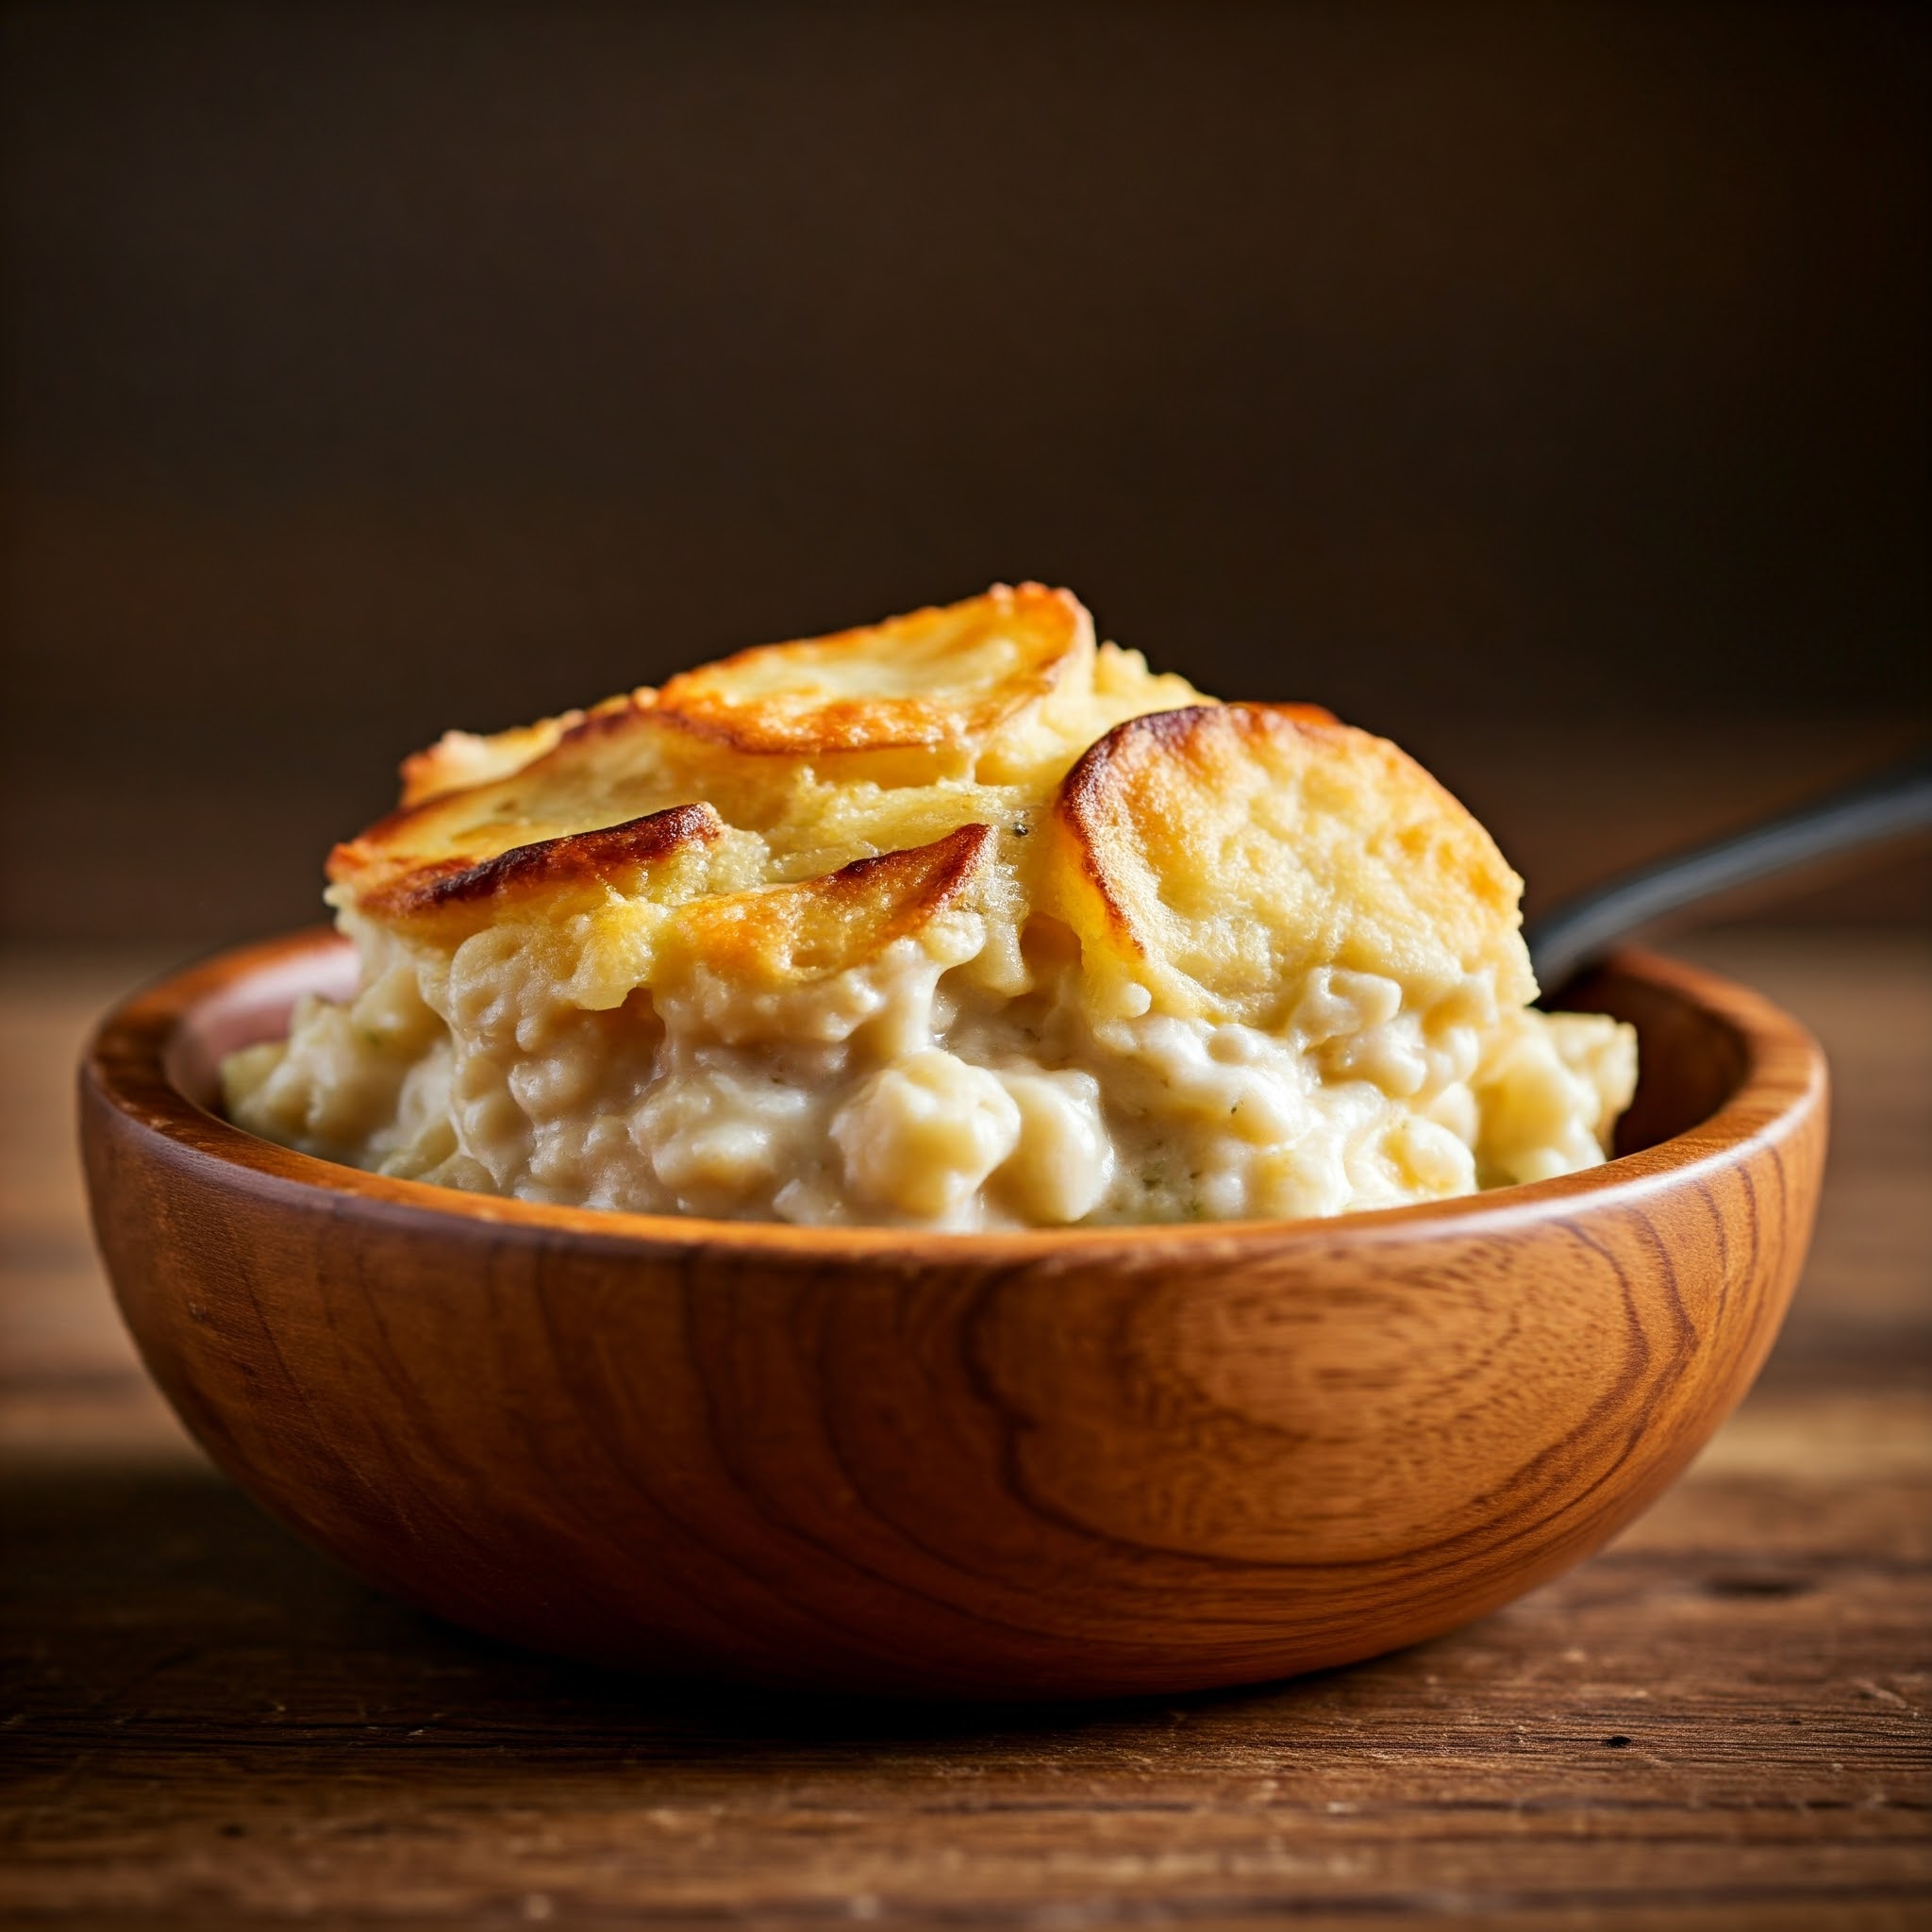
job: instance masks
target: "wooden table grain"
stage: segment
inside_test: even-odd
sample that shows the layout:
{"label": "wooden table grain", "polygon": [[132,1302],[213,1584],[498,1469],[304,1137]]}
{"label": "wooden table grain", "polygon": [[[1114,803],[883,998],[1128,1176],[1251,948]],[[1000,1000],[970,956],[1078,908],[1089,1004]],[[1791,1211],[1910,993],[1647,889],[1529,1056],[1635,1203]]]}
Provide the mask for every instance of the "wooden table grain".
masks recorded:
{"label": "wooden table grain", "polygon": [[212,1473],[151,1393],[116,1323],[89,1244],[69,1135],[68,1074],[87,1020],[145,963],[112,955],[0,961],[0,1920],[9,1924],[881,1925],[1070,1928],[1124,1925],[1907,1927],[1932,1913],[1932,950],[1912,936],[1738,929],[1680,949],[1759,985],[1811,1022],[1833,1055],[1838,1084],[1835,1152],[1816,1250],[1784,1340],[1755,1393],[1675,1491],[1593,1562],[1465,1632],[1347,1671],[1213,1697],[1026,1710],[790,1702],[755,1693],[676,1694],[475,1640],[383,1599],[307,1552]]}

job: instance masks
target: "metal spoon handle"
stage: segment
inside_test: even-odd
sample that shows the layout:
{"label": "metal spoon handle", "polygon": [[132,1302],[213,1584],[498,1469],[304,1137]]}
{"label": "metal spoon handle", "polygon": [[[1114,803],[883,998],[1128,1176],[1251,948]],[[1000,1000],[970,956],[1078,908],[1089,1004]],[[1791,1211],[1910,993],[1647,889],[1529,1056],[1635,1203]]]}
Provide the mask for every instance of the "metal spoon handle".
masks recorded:
{"label": "metal spoon handle", "polygon": [[1740,833],[1626,872],[1564,903],[1527,926],[1525,935],[1539,983],[1548,991],[1620,941],[1657,919],[1763,877],[1932,825],[1932,754],[1926,754]]}

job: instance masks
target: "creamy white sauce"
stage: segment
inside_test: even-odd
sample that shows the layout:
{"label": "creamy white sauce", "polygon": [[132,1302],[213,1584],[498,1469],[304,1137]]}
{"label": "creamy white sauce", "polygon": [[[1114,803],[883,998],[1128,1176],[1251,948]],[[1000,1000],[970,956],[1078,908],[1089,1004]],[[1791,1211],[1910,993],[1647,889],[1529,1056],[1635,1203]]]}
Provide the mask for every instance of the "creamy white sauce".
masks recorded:
{"label": "creamy white sauce", "polygon": [[1635,1035],[1607,1017],[1498,1009],[1492,987],[1474,975],[1420,1010],[1394,978],[1323,966],[1308,974],[1279,1032],[1154,1013],[1101,1019],[1082,1001],[1076,964],[1039,970],[1017,997],[991,993],[988,974],[961,973],[988,942],[985,922],[963,912],[889,946],[864,966],[781,992],[754,994],[704,972],[677,990],[591,1011],[512,927],[490,927],[445,954],[349,916],[364,962],[363,991],[344,1006],[308,998],[293,1013],[289,1039],[234,1055],[224,1071],[230,1117],[265,1137],[368,1170],[536,1201],[808,1224],[880,1223],[954,1229],[1323,1215],[1448,1196],[1593,1165],[1635,1085]]}

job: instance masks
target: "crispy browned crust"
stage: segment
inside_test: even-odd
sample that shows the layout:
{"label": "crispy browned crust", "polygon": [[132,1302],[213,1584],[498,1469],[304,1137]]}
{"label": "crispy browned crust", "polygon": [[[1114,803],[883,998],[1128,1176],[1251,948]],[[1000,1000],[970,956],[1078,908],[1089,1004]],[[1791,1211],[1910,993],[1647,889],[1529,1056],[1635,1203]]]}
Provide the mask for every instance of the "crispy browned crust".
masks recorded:
{"label": "crispy browned crust", "polygon": [[[1069,592],[1027,582],[857,629],[755,649],[605,703],[488,739],[455,733],[408,765],[403,806],[329,858],[336,904],[445,945],[498,917],[566,927],[613,893],[638,900],[634,917],[581,928],[611,938],[615,973],[732,973],[771,989],[864,960],[964,902],[996,843],[982,818],[1052,805],[1034,841],[970,900],[971,908],[1011,923],[1035,908],[1077,933],[1095,1012],[1125,1016],[1149,1009],[1274,1024],[1278,1007],[1321,963],[1393,975],[1419,997],[1445,998],[1481,974],[1502,999],[1529,996],[1517,909],[1520,882],[1470,814],[1398,748],[1310,705],[1216,704],[1095,643],[1089,615]],[[947,919],[927,939],[937,957],[953,949],[968,927]]]}
{"label": "crispy browned crust", "polygon": [[[511,848],[475,864],[457,858],[425,863],[358,893],[358,908],[378,918],[405,924],[488,902],[498,904],[574,886],[631,884],[641,870],[660,863],[677,852],[708,845],[723,832],[723,823],[709,805],[691,804],[674,807],[616,824],[552,838]],[[352,842],[331,856],[331,872],[353,871]]]}
{"label": "crispy browned crust", "polygon": [[[637,824],[702,799],[738,825],[784,808],[790,759],[887,753],[892,784],[915,775],[906,763],[937,749],[938,765],[958,775],[1007,718],[1058,687],[1073,663],[1090,669],[1094,651],[1090,618],[1071,593],[1027,584],[830,636],[759,648],[678,676],[660,691],[647,688],[492,738],[455,732],[406,763],[401,806],[330,855],[327,874],[340,897],[375,919],[414,921],[525,897],[541,888],[596,877],[599,866],[635,863],[623,843],[601,839],[609,820]],[[887,775],[886,765],[866,765],[854,775]]]}
{"label": "crispy browned crust", "polygon": [[[655,691],[646,689],[477,743],[499,762],[493,774],[478,782],[457,782],[456,764],[477,755],[446,740],[405,763],[404,802],[354,838],[332,848],[325,870],[330,882],[351,891],[358,906],[381,918],[423,913],[460,902],[478,903],[495,888],[573,876],[573,867],[546,874],[493,866],[525,851],[560,850],[580,839],[594,840],[616,827],[591,826],[500,850],[505,819],[495,808],[513,795],[536,793],[580,772],[611,739],[650,727]],[[433,897],[441,884],[475,874],[478,883],[457,897]],[[620,822],[636,826],[690,806],[682,802]],[[517,741],[535,754],[525,758],[496,749]],[[535,749],[540,730],[549,741]],[[613,849],[610,863],[623,862]]]}
{"label": "crispy browned crust", "polygon": [[[1068,661],[1091,641],[1091,619],[1073,593],[1028,581],[1013,587],[996,585],[981,597],[946,607],[929,607],[868,626],[748,650],[670,679],[658,695],[658,712],[699,737],[745,754],[808,756],[970,745],[1055,686]],[[947,658],[997,642],[1005,647],[997,673],[970,690],[948,691],[939,676],[933,689],[882,693],[876,687],[908,662],[942,667]],[[860,687],[841,693],[839,676],[857,668]]]}
{"label": "crispy browned crust", "polygon": [[1125,721],[1094,741],[1062,779],[1053,809],[1077,849],[1079,868],[1104,907],[1108,923],[1124,941],[1139,949],[1144,944],[1111,876],[1105,856],[1113,836],[1110,822],[1120,803],[1152,763],[1159,759],[1196,760],[1202,731],[1230,724],[1246,736],[1280,729],[1345,729],[1327,708],[1310,704],[1224,705],[1217,704],[1146,714]]}
{"label": "crispy browned crust", "polygon": [[806,883],[828,904],[873,907],[891,902],[903,932],[957,902],[996,843],[991,827],[972,822],[924,846],[890,852],[853,862],[824,877]]}
{"label": "crispy browned crust", "polygon": [[768,984],[814,978],[862,964],[900,939],[916,935],[942,912],[962,902],[995,846],[994,833],[984,824],[968,824],[925,845],[863,858],[816,878],[695,902],[679,911],[677,943],[687,957],[728,976]]}
{"label": "crispy browned crust", "polygon": [[1047,882],[1049,903],[1079,932],[1090,974],[1128,975],[1172,1010],[1276,1024],[1282,1003],[1316,964],[1341,963],[1445,993],[1471,973],[1491,974],[1498,998],[1518,1003],[1535,991],[1518,930],[1520,882],[1481,826],[1457,800],[1398,747],[1307,706],[1230,704],[1141,715],[1108,732],[1067,773],[1055,805]]}

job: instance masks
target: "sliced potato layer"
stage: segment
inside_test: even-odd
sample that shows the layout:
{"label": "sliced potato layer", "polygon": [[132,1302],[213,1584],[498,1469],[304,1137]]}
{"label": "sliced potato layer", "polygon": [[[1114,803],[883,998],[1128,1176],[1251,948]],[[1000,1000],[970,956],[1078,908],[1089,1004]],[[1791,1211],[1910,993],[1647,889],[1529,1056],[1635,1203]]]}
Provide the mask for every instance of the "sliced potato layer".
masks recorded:
{"label": "sliced potato layer", "polygon": [[1153,1002],[1169,1012],[1276,1025],[1311,969],[1324,964],[1391,977],[1425,1007],[1471,975],[1493,975],[1497,997],[1515,1003],[1534,993],[1518,929],[1521,883],[1474,818],[1398,748],[1307,706],[1201,706],[1139,717],[1109,731],[1071,770],[1058,790],[1045,899],[1080,937],[1084,964],[1107,1005],[1125,1014]]}
{"label": "sliced potato layer", "polygon": [[[455,732],[406,762],[400,808],[330,855],[334,903],[423,938],[458,937],[495,919],[564,909],[600,892],[661,904],[814,878],[886,854],[931,845],[964,825],[998,825],[1010,836],[1088,743],[1123,716],[1199,696],[1182,679],[1153,676],[1136,654],[1095,648],[1090,616],[1070,593],[1027,584],[834,636],[758,649],[596,706],[490,737]],[[1018,910],[1009,879],[1001,903]],[[711,847],[711,871],[694,864]]]}
{"label": "sliced potato layer", "polygon": [[1058,917],[1080,937],[1083,976],[1096,1012],[1164,1011],[1276,1024],[1316,965],[1382,974],[1425,1007],[1474,974],[1513,1003],[1531,989],[1515,910],[1520,885],[1477,823],[1402,752],[1312,708],[1205,703],[1182,679],[1155,677],[1136,655],[1095,645],[1090,617],[1070,593],[1026,584],[836,635],[752,650],[594,707],[487,739],[455,732],[407,764],[400,809],[331,855],[335,903],[436,944],[498,920],[561,919],[602,907],[582,942],[613,950],[583,978],[607,1001],[634,964],[657,972],[709,955],[717,969],[770,984],[865,958],[945,908],[978,909],[991,921],[977,974],[1010,991],[1022,983],[1020,934],[1036,909]]}
{"label": "sliced potato layer", "polygon": [[[416,798],[331,853],[327,871],[338,898],[380,920],[413,923],[450,910],[457,902],[486,911],[491,901],[525,901],[542,880],[584,882],[608,861],[612,878],[636,873],[624,841],[607,835],[680,808],[706,806],[705,789],[677,756],[682,737],[658,722],[646,692],[641,700],[619,700],[560,724],[548,749],[505,774],[452,789],[435,789],[434,766],[405,765]],[[545,864],[488,865],[525,848],[541,848],[551,856]],[[673,821],[685,840],[701,836],[696,819]],[[494,747],[522,735],[508,732],[481,743]],[[446,775],[457,760],[444,754],[441,767]]]}
{"label": "sliced potato layer", "polygon": [[742,753],[815,756],[909,749],[970,752],[1020,709],[1047,696],[1070,672],[1090,671],[1095,644],[1089,614],[1070,593],[1024,583],[948,607],[931,608],[864,628],[749,650],[671,679],[658,698],[661,711],[692,731]]}
{"label": "sliced potato layer", "polygon": [[864,858],[818,878],[699,900],[680,910],[659,950],[658,978],[671,982],[700,967],[741,985],[782,987],[808,983],[864,965],[899,939],[922,936],[941,914],[961,903],[993,849],[993,835],[986,825],[967,824],[927,846]]}

